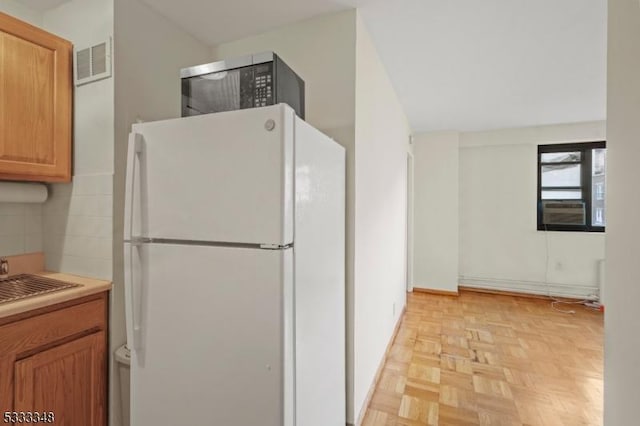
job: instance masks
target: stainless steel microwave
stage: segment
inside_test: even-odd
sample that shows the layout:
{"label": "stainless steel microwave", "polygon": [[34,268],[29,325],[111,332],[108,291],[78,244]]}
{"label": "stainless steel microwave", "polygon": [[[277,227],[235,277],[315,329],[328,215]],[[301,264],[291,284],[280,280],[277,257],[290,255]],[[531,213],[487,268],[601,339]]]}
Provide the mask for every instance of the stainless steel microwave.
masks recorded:
{"label": "stainless steel microwave", "polygon": [[181,69],[182,117],[211,113],[272,105],[279,103],[285,103],[292,107],[300,118],[305,118],[305,83],[288,65],[272,51]]}

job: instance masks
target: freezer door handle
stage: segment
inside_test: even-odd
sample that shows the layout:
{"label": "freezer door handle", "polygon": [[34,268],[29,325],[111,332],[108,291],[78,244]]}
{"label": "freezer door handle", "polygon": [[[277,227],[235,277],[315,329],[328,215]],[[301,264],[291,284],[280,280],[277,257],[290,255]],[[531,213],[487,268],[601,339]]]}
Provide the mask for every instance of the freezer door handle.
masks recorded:
{"label": "freezer door handle", "polygon": [[142,307],[142,298],[143,280],[141,264],[141,252],[143,249],[143,244],[131,243],[125,245],[125,299],[127,339],[132,349],[138,351],[143,348]]}
{"label": "freezer door handle", "polygon": [[136,166],[140,161],[140,155],[143,151],[143,135],[136,133],[130,133],[129,140],[126,173],[126,180],[127,184],[125,190],[125,213],[124,240],[130,240],[134,230],[135,210],[135,195],[137,167]]}

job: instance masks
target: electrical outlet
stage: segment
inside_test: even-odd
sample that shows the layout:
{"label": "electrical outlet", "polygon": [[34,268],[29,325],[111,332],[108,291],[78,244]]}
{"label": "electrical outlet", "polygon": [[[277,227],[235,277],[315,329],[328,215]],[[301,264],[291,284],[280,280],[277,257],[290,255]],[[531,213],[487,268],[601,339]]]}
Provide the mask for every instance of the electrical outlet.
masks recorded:
{"label": "electrical outlet", "polygon": [[396,304],[395,301],[392,305],[392,313],[395,319],[396,308]]}

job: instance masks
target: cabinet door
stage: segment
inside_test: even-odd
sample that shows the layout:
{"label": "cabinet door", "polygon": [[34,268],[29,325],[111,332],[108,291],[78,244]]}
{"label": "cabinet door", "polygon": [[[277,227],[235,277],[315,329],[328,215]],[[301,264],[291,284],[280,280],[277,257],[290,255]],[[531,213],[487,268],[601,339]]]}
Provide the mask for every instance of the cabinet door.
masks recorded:
{"label": "cabinet door", "polygon": [[14,411],[24,411],[53,412],[55,416],[55,425],[64,426],[104,426],[106,417],[105,403],[106,397],[105,340],[105,334],[101,331],[54,348],[44,351],[15,363]]}
{"label": "cabinet door", "polygon": [[72,46],[70,42],[4,14],[0,13],[0,179],[58,182],[69,181],[71,176],[72,107],[72,75],[71,60]]}

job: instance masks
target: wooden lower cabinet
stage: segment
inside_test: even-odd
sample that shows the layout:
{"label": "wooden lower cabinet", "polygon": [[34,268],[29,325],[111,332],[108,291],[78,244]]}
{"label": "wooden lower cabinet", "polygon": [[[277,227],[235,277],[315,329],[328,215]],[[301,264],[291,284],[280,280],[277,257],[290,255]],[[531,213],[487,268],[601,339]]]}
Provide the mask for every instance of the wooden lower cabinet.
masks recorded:
{"label": "wooden lower cabinet", "polygon": [[98,332],[53,348],[16,362],[15,369],[14,410],[26,412],[52,412],[55,416],[55,424],[64,425],[102,425],[105,412],[104,401],[106,397],[104,376],[105,366],[105,339],[104,332]]}
{"label": "wooden lower cabinet", "polygon": [[107,417],[107,387],[106,310],[106,294],[95,300],[85,300],[75,305],[67,304],[49,312],[44,312],[4,324],[0,323],[0,415],[7,411],[21,413],[53,413],[54,423],[37,423],[64,426],[105,426]]}

